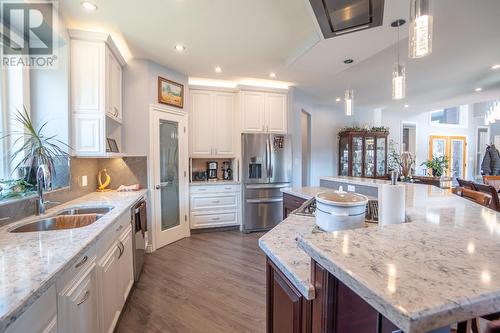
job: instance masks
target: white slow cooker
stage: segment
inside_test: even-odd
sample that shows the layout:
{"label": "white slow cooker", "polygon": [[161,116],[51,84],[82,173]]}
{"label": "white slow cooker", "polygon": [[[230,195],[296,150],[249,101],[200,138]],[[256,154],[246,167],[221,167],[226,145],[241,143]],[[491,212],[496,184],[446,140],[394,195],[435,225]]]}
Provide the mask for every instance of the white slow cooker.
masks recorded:
{"label": "white slow cooker", "polygon": [[353,229],[363,227],[365,220],[366,206],[368,202],[368,198],[366,196],[355,193],[343,191],[341,186],[338,191],[333,191],[323,192],[316,195],[316,224],[323,230],[328,232],[340,230]]}

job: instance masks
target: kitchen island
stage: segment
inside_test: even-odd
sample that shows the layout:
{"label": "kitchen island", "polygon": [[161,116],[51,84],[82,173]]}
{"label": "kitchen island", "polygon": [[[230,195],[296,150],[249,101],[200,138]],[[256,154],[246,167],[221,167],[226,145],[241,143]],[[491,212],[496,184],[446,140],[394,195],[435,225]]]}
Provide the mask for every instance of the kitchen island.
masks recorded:
{"label": "kitchen island", "polygon": [[[270,261],[287,276],[305,275],[304,270],[309,269],[310,280],[289,279],[298,291],[304,290],[297,283],[301,281],[313,286],[314,298],[302,296],[310,303],[305,321],[309,320],[313,332],[341,332],[338,325],[343,325],[344,332],[359,321],[351,319],[348,323],[340,317],[343,313],[336,295],[350,293],[356,304],[356,310],[365,309],[364,304],[374,311],[359,314],[364,318],[363,332],[392,332],[397,328],[407,332],[428,332],[442,328],[446,333],[450,324],[500,311],[500,268],[498,264],[500,257],[500,217],[496,212],[454,195],[449,191],[426,185],[408,184],[406,188],[406,213],[411,223],[325,233],[312,226],[310,231],[302,230],[298,233],[285,227],[298,222],[293,214],[281,225],[262,237],[260,244]],[[387,181],[346,177],[327,177],[321,179],[321,187],[354,186],[356,191],[378,193],[378,187]],[[276,262],[286,257],[285,250],[272,245],[274,240],[287,237],[296,240],[298,250],[302,250],[303,254],[293,256],[298,260],[291,265],[290,261]],[[314,218],[309,218],[308,223],[314,225]],[[305,261],[310,261],[309,266],[305,268]],[[370,322],[367,318],[372,318],[376,323]],[[288,190],[288,195],[293,194],[293,190]]]}

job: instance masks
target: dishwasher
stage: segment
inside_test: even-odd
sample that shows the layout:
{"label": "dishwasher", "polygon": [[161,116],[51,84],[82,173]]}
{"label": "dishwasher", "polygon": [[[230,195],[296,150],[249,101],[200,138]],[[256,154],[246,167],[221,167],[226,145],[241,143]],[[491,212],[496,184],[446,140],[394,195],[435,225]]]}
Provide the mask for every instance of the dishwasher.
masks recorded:
{"label": "dishwasher", "polygon": [[132,234],[133,254],[134,280],[138,281],[143,267],[145,250],[146,248],[145,235],[147,231],[147,205],[146,200],[142,199],[133,206],[131,212],[131,220],[133,235]]}

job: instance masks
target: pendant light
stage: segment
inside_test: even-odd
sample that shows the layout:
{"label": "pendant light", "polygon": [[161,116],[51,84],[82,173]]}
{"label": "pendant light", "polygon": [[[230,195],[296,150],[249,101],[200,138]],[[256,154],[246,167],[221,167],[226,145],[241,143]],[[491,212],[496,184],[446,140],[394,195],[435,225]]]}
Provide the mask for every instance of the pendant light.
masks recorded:
{"label": "pendant light", "polygon": [[392,100],[398,100],[406,98],[406,83],[405,66],[400,63],[399,40],[400,42],[399,33],[399,27],[406,23],[402,18],[391,23],[391,27],[397,27],[397,62],[394,66],[392,74]]}
{"label": "pendant light", "polygon": [[349,88],[345,92],[345,115],[348,116],[352,116],[353,114],[353,90]]}
{"label": "pendant light", "polygon": [[409,58],[420,58],[429,55],[432,51],[432,41],[433,19],[431,4],[431,0],[410,0],[410,16],[409,39]]}

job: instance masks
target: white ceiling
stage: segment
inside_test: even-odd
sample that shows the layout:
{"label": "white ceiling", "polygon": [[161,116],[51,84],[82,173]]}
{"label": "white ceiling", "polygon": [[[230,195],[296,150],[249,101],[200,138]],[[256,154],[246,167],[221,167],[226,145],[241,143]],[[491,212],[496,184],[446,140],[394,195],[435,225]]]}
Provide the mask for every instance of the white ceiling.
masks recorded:
{"label": "white ceiling", "polygon": [[[127,57],[150,59],[190,76],[233,80],[244,78],[268,79],[269,72],[277,71],[279,80],[288,81],[315,97],[320,104],[335,104],[335,98],[343,96],[343,91],[350,86],[355,90],[355,106],[360,109],[382,108],[391,110],[400,109],[406,103],[415,110],[452,102],[483,100],[500,96],[500,71],[489,71],[491,64],[500,63],[500,0],[434,0],[434,33],[433,54],[422,59],[407,60],[407,39],[402,40],[400,45],[402,58],[407,67],[407,100],[400,102],[391,101],[391,71],[396,58],[396,31],[389,23],[398,18],[408,19],[409,0],[385,0],[384,22],[383,26],[325,40],[321,39],[307,0],[213,0],[209,1],[177,0],[151,0],[143,1],[119,0],[94,0],[99,8],[96,12],[85,11],[78,0],[62,0],[59,6],[70,28],[110,31]],[[178,42],[187,46],[186,52],[179,53],[173,49]],[[356,61],[351,66],[343,63],[347,57]],[[401,28],[401,37],[408,36],[406,25]],[[222,74],[214,73],[214,66],[222,66]],[[474,93],[473,89],[478,86],[484,87],[482,93]]]}

